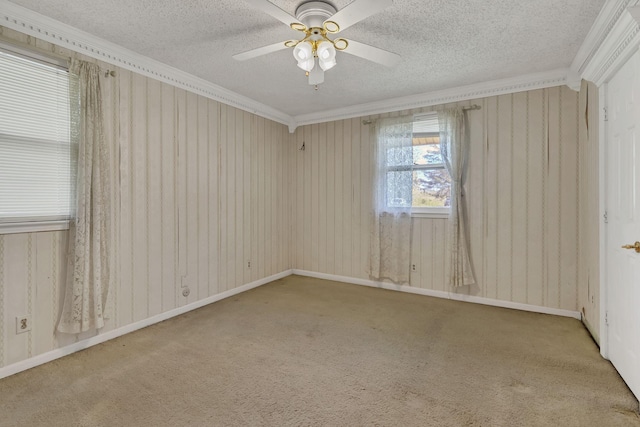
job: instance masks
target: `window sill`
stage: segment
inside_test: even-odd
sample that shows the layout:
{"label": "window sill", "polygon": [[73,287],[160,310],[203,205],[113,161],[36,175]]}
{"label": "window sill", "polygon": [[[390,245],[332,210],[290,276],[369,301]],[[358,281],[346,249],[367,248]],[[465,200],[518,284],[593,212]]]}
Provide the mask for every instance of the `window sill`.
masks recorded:
{"label": "window sill", "polygon": [[449,217],[449,212],[418,212],[412,211],[411,216],[413,218],[421,218],[442,219],[448,219]]}
{"label": "window sill", "polygon": [[450,214],[450,207],[414,207],[411,212],[411,216],[417,218],[447,219]]}
{"label": "window sill", "polygon": [[24,233],[41,232],[52,231],[69,230],[69,220],[56,220],[54,221],[29,221],[10,223],[4,223],[0,222],[0,234],[11,234]]}

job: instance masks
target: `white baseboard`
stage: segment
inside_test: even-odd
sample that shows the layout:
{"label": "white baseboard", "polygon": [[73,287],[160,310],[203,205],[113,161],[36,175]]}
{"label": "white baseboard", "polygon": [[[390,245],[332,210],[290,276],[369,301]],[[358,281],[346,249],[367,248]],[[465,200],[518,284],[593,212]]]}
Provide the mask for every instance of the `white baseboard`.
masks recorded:
{"label": "white baseboard", "polygon": [[19,362],[0,368],[0,379],[68,355],[121,336],[152,325],[227,298],[255,288],[271,282],[288,276],[292,274],[292,270],[288,270],[244,285],[171,310],[125,326],[99,334],[95,336],[58,349],[53,350]]}
{"label": "white baseboard", "polygon": [[450,292],[431,290],[402,285],[398,285],[386,282],[379,282],[368,280],[315,272],[294,269],[292,274],[310,277],[347,283],[378,288],[447,299],[499,307],[559,316],[575,318],[581,321],[581,313],[575,311],[545,307],[513,302],[460,294]]}

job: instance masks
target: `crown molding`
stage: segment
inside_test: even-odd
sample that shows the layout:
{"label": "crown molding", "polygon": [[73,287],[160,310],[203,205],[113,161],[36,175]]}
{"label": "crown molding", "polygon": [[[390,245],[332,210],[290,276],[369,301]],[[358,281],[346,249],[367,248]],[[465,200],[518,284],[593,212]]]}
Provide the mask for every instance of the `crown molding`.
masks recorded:
{"label": "crown molding", "polygon": [[240,109],[291,127],[295,126],[292,116],[200,78],[157,61],[45,16],[5,0],[0,0],[0,25],[38,38],[70,50],[158,80]]}
{"label": "crown molding", "polygon": [[594,82],[597,86],[601,86],[635,52],[640,42],[640,16],[638,4],[640,0],[609,0],[604,6],[593,25],[571,66],[571,70],[578,74],[584,79]]}
{"label": "crown molding", "polygon": [[568,69],[560,69],[546,72],[531,74],[523,76],[492,81],[443,90],[363,104],[316,113],[295,116],[294,121],[298,126],[372,115],[457,102],[493,96],[566,85],[575,91],[580,89],[580,76]]}

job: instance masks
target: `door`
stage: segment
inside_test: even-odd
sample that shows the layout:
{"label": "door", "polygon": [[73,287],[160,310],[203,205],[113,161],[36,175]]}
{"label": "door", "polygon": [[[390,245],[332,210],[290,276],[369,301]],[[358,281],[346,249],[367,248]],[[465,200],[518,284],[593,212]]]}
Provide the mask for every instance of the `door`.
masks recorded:
{"label": "door", "polygon": [[640,241],[640,52],[635,54],[617,74],[610,81],[607,88],[607,105],[608,121],[606,125],[606,193],[608,224],[606,230],[607,313],[609,358],[637,398],[640,397],[640,242],[638,251],[633,248],[621,248],[625,245],[633,246],[636,241]]}

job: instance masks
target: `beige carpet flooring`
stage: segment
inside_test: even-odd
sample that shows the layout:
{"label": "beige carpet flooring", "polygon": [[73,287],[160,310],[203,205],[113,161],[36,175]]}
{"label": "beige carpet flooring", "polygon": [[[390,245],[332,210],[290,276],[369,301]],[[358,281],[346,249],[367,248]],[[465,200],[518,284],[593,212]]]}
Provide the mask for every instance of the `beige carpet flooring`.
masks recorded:
{"label": "beige carpet flooring", "polygon": [[585,329],[577,320],[464,303],[294,276],[292,276],[0,381],[0,426],[360,426],[639,426],[638,404],[612,366],[602,358]]}

